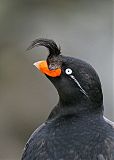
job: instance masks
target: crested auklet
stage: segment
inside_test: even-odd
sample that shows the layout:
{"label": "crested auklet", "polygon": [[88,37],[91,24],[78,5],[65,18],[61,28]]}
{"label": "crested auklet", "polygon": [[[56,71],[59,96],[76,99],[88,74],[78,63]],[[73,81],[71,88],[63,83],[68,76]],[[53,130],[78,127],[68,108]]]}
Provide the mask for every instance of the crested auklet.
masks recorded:
{"label": "crested auklet", "polygon": [[58,92],[59,97],[59,101],[58,103],[51,112],[46,122],[41,125],[38,129],[36,129],[29,139],[26,145],[22,156],[22,160],[114,160],[114,123],[109,120],[103,116],[103,109],[104,111],[103,102],[103,97],[101,85],[99,78],[96,72],[93,67],[89,64],[81,60],[71,57],[63,56],[60,49],[53,40],[45,39],[36,39],[32,43],[28,49],[31,49],[36,46],[45,46],[49,50],[49,54],[47,60],[34,63],[34,64],[40,71],[46,75],[49,80],[53,83]]}

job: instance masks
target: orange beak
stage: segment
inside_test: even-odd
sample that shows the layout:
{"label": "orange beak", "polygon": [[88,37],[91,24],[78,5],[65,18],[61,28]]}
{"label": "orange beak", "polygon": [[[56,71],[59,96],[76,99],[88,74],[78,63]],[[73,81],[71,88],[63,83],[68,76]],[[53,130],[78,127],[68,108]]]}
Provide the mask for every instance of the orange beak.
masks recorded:
{"label": "orange beak", "polygon": [[49,70],[48,66],[46,61],[37,61],[39,62],[35,62],[34,65],[43,73],[47,75],[52,77],[56,77],[61,75],[61,69],[60,68],[53,70]]}

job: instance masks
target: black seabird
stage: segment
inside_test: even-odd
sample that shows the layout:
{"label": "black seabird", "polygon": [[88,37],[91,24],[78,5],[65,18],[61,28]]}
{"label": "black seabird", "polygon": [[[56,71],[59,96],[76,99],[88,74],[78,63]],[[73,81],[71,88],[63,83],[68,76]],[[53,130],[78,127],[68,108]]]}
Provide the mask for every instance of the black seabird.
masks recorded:
{"label": "black seabird", "polygon": [[32,134],[28,141],[26,145],[22,156],[22,160],[114,160],[114,124],[103,116],[103,97],[100,80],[96,72],[91,65],[81,60],[74,58],[61,55],[60,49],[53,40],[45,39],[36,39],[31,45],[28,49],[30,49],[36,46],[43,46],[47,47],[49,51],[49,55],[46,61],[41,61],[34,64],[40,71],[44,73],[47,77],[53,84],[57,90],[59,95],[59,102],[55,107],[50,114],[48,119]]}

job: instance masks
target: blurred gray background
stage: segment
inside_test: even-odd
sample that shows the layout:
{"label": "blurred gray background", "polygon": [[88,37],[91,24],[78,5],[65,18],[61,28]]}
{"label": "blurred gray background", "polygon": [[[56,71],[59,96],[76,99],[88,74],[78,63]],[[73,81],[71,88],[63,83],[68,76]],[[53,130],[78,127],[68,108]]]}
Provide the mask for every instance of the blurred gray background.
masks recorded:
{"label": "blurred gray background", "polygon": [[63,54],[73,56],[84,60],[90,63],[95,68],[99,75],[102,83],[104,97],[105,115],[112,120],[114,120],[113,90],[113,62],[114,64],[113,55],[113,0],[0,0],[0,160],[19,160],[21,156],[23,148],[28,138],[35,128],[37,128],[47,117],[51,110],[57,102],[58,98],[56,90],[45,76],[40,73],[33,65],[34,61],[45,59],[47,55],[47,50],[42,47],[36,48],[27,52],[24,50],[30,45],[31,41],[37,38],[49,38],[54,40],[61,45],[62,51]]}

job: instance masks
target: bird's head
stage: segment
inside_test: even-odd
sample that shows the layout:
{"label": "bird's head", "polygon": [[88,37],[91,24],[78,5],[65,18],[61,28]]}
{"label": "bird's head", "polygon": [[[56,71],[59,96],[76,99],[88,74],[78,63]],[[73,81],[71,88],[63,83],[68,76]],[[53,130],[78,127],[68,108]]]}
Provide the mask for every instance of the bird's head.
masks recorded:
{"label": "bird's head", "polygon": [[53,40],[45,39],[36,39],[30,46],[28,49],[31,49],[36,46],[44,46],[49,50],[49,54],[47,58],[47,60],[36,62],[33,64],[43,73],[44,73],[57,89],[60,99],[61,103],[68,106],[71,105],[84,104],[85,106],[86,102],[91,107],[99,108],[102,106],[103,100],[101,85],[99,78],[96,72],[91,65],[81,60],[75,58],[63,56],[60,49]]}

